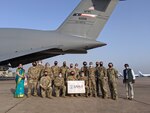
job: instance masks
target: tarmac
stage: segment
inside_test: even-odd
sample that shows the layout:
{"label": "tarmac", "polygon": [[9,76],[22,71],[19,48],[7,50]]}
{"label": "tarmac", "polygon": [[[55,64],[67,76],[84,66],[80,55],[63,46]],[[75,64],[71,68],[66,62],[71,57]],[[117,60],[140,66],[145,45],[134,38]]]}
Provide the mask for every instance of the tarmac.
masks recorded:
{"label": "tarmac", "polygon": [[119,99],[117,100],[107,99],[103,99],[100,97],[94,98],[96,97],[85,98],[87,97],[65,97],[67,98],[57,97],[59,98],[53,97],[53,99],[51,99],[38,97],[34,97],[26,98],[28,97],[20,98],[15,98],[14,99],[13,94],[15,90],[15,81],[13,80],[9,80],[1,81],[0,79],[0,113],[150,113],[150,77],[140,77],[142,78],[137,78],[134,87],[135,92],[135,96],[134,100],[127,100],[125,94],[125,88],[123,84],[122,83],[122,79],[119,79],[118,84],[118,91]]}

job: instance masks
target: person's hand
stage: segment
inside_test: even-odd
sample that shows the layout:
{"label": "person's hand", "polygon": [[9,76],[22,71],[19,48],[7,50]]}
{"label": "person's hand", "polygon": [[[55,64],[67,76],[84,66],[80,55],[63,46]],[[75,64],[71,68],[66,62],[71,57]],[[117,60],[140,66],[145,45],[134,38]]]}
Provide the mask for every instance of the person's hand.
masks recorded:
{"label": "person's hand", "polygon": [[135,83],[135,80],[132,80],[132,83]]}

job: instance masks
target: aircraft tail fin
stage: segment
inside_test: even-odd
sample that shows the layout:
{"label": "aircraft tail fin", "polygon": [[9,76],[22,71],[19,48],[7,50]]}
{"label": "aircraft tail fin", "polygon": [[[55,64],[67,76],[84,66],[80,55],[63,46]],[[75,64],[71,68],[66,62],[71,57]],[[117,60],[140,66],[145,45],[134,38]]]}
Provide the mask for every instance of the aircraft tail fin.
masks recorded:
{"label": "aircraft tail fin", "polygon": [[104,26],[109,18],[112,12],[116,5],[119,0],[82,0],[79,4],[71,14],[65,21],[57,30],[58,32],[69,35],[81,37],[90,39],[94,39],[95,40],[98,36],[102,30]]}
{"label": "aircraft tail fin", "polygon": [[139,74],[142,74],[141,70],[140,72],[139,70]]}
{"label": "aircraft tail fin", "polygon": [[139,75],[142,76],[143,76],[143,74],[140,70],[139,72]]}

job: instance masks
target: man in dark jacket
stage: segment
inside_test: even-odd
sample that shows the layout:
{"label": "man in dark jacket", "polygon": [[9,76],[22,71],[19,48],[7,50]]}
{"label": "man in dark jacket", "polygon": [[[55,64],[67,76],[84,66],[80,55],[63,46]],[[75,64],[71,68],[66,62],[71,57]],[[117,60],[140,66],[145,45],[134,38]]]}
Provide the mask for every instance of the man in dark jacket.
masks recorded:
{"label": "man in dark jacket", "polygon": [[132,100],[134,98],[134,94],[133,85],[135,82],[135,77],[134,72],[131,68],[130,69],[128,64],[127,64],[124,65],[125,69],[123,71],[123,78],[124,76],[123,82],[125,85],[126,91],[126,95],[127,99]]}

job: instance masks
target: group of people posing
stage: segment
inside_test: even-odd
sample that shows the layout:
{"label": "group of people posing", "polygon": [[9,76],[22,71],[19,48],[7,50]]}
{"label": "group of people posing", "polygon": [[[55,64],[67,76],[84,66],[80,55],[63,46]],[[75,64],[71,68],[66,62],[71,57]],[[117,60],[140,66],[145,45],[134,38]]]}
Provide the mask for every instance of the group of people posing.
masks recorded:
{"label": "group of people posing", "polygon": [[[57,63],[59,62],[55,61],[53,66],[52,66],[51,67],[49,63],[46,63],[44,67],[40,62],[33,62],[31,67],[28,70],[27,78],[28,84],[28,91],[27,96],[30,97],[31,95],[36,96],[40,96],[44,98],[46,97],[51,98],[54,96],[58,97],[60,96],[64,97],[69,96],[76,96],[95,97],[100,96],[105,99],[108,98],[108,91],[107,86],[109,86],[110,91],[110,95],[112,99],[116,100],[118,99],[117,88],[118,71],[117,70],[113,68],[113,63],[109,63],[107,69],[103,66],[103,62],[96,62],[95,67],[93,63],[94,62],[89,62],[89,66],[84,60],[83,65],[80,70],[77,63],[74,65],[71,63],[69,67],[67,65],[65,60],[60,68]],[[16,72],[16,86],[15,97],[23,97],[24,95],[24,90],[23,86],[25,75],[24,77],[25,72],[23,68],[22,64],[20,64]],[[67,94],[67,81],[77,81],[75,80],[80,80],[85,81],[85,94]],[[127,83],[129,77],[125,76],[130,74],[125,73],[128,71],[124,71],[124,79],[123,83]],[[129,98],[133,98],[133,91],[132,93],[132,97]],[[129,94],[128,92],[127,97]],[[100,94],[101,91],[101,95]]]}

